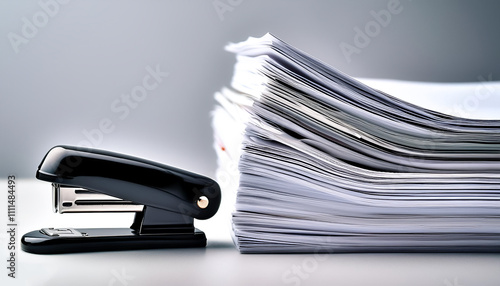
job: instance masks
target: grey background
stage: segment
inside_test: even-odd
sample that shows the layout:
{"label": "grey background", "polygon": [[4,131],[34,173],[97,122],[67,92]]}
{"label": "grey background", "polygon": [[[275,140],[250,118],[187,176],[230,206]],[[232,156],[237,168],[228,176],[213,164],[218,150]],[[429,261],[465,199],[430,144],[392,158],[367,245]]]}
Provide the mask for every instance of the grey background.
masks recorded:
{"label": "grey background", "polygon": [[[37,1],[16,1],[2,0],[0,4],[0,143],[0,175],[15,174],[22,177],[32,178],[41,159],[49,148],[58,144],[77,145],[86,138],[84,133],[99,127],[99,122],[107,117],[114,123],[114,131],[104,135],[97,147],[143,157],[214,177],[216,164],[209,114],[214,105],[213,93],[230,83],[234,56],[222,49],[229,42],[239,42],[250,36],[260,36],[269,32],[353,76],[439,82],[476,82],[481,75],[498,81],[500,73],[499,1],[419,1],[401,0],[402,13],[392,16],[390,22],[348,63],[339,46],[343,41],[352,45],[356,26],[362,29],[374,18],[369,12],[387,9],[388,0],[374,1],[152,1],[72,1],[59,7],[59,11],[25,44],[19,45],[19,53],[15,52],[8,35],[12,33],[22,36],[23,16],[33,23],[33,16],[43,10]],[[112,103],[141,83],[148,66],[157,67],[170,75],[122,120],[111,108]],[[231,8],[220,15],[213,4],[224,3]]]}

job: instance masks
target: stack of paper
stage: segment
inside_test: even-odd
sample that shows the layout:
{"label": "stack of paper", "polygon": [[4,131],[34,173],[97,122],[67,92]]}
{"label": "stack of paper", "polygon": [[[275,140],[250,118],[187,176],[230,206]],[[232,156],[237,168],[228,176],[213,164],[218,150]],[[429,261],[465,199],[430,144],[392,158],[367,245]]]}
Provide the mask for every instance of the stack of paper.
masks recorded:
{"label": "stack of paper", "polygon": [[394,251],[500,251],[500,120],[484,120],[460,118],[419,107],[374,89],[311,57],[267,33],[263,38],[250,38],[245,42],[229,45],[226,49],[237,54],[237,58],[231,88],[225,88],[214,96],[218,102],[213,118],[216,148],[219,158],[220,174],[225,174],[222,187],[238,189],[232,220],[235,244],[242,253]]}

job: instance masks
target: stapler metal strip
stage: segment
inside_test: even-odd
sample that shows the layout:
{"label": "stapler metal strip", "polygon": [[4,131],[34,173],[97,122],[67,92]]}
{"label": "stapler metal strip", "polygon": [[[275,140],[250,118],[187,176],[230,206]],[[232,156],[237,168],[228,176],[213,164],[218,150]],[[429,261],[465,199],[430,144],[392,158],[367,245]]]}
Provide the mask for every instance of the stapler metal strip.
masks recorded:
{"label": "stapler metal strip", "polygon": [[63,214],[64,213],[111,212],[140,212],[144,210],[144,205],[137,204],[131,201],[127,201],[122,199],[97,192],[70,186],[62,186],[53,182],[52,187],[54,212]]}
{"label": "stapler metal strip", "polygon": [[194,219],[208,219],[217,212],[221,199],[220,187],[214,180],[197,174],[147,160],[107,151],[66,146],[56,146],[47,153],[39,166],[36,175],[38,179],[52,183],[53,208],[55,212],[62,213],[111,212],[135,212],[135,218],[130,228],[92,228],[84,229],[62,228],[45,228],[25,234],[21,241],[23,251],[42,254],[158,248],[181,247],[205,247],[206,238],[203,232],[195,228],[193,223]]}

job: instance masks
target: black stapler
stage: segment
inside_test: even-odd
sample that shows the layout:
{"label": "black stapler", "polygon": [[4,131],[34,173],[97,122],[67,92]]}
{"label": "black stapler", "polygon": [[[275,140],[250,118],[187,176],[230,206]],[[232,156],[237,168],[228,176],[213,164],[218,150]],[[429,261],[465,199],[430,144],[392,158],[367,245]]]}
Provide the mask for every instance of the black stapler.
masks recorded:
{"label": "black stapler", "polygon": [[130,228],[45,228],[27,233],[21,238],[22,250],[33,253],[44,254],[141,249],[181,247],[204,247],[206,243],[205,233],[193,227],[193,219],[208,219],[217,212],[221,199],[220,187],[213,179],[158,163],[112,152],[67,146],[55,146],[47,153],[38,168],[36,175],[38,179],[52,183],[54,211],[61,213],[102,212],[135,212],[135,218]]}

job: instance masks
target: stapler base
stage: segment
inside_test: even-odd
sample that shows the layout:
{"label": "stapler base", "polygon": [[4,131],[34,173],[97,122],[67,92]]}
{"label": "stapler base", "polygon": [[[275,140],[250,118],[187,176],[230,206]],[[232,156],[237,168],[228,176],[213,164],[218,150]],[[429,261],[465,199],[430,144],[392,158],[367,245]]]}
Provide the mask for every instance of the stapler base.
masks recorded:
{"label": "stapler base", "polygon": [[137,234],[136,231],[130,228],[91,228],[83,229],[64,228],[60,229],[48,228],[34,231],[25,234],[21,240],[21,246],[24,251],[37,254],[53,254],[83,252],[109,251],[166,248],[206,247],[206,236],[202,231],[195,229],[194,233],[151,234]]}

